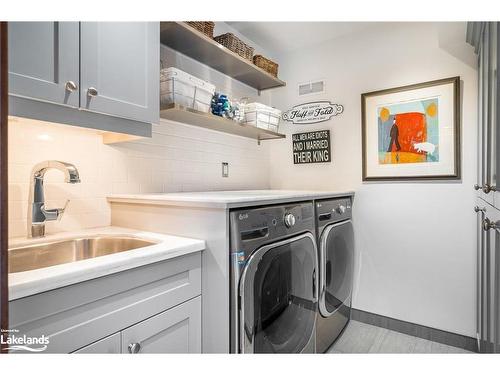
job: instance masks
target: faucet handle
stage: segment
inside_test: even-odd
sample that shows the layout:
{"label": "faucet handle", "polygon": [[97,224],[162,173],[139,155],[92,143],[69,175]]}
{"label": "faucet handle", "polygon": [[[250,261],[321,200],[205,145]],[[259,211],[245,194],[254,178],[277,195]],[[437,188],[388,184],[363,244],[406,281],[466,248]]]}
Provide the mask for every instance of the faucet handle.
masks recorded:
{"label": "faucet handle", "polygon": [[44,207],[42,210],[46,220],[49,221],[60,220],[66,209],[70,201],[68,198],[63,208],[45,209]]}
{"label": "faucet handle", "polygon": [[63,208],[58,209],[59,213],[58,219],[59,221],[66,210],[67,207],[70,201],[70,199],[67,199],[65,203]]}

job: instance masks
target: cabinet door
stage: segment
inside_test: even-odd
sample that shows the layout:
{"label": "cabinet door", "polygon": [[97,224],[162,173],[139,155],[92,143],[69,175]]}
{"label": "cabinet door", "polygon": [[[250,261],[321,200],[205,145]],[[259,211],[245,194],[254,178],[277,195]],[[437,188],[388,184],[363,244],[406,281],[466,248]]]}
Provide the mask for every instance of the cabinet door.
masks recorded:
{"label": "cabinet door", "polygon": [[491,206],[483,204],[480,208],[484,209],[479,218],[478,239],[478,309],[477,313],[478,319],[478,332],[480,351],[488,353],[496,352],[500,352],[500,245],[500,211]]}
{"label": "cabinet door", "polygon": [[201,353],[201,295],[191,300],[150,318],[127,329],[122,332],[122,353]]}
{"label": "cabinet door", "polygon": [[121,353],[121,336],[120,332],[112,335],[93,343],[73,352],[73,353],[78,354],[100,354]]}
{"label": "cabinet door", "polygon": [[497,92],[499,88],[497,70],[500,50],[498,46],[499,41],[498,34],[500,30],[497,22],[485,22],[481,39],[479,57],[479,155],[478,184],[481,188],[479,196],[489,203],[498,207],[500,204],[500,192],[496,192],[497,181],[500,170],[499,153],[497,153],[497,146],[499,143],[500,136],[498,116],[500,98]]}
{"label": "cabinet door", "polygon": [[494,22],[492,25],[491,49],[492,59],[492,70],[491,74],[492,86],[492,97],[491,104],[492,108],[491,129],[491,143],[490,170],[491,186],[499,187],[497,191],[493,191],[493,202],[496,207],[500,207],[500,152],[497,151],[500,144],[500,119],[499,115],[500,109],[500,95],[498,95],[498,90],[500,86],[499,81],[498,68],[500,57],[499,59],[500,50],[499,46],[500,40],[499,36],[500,30],[499,22]]}
{"label": "cabinet door", "polygon": [[80,34],[81,42],[81,54],[80,58],[81,74],[80,106],[85,109],[93,111],[150,123],[159,121],[159,23],[155,22],[82,22]]}
{"label": "cabinet door", "polygon": [[8,22],[8,34],[9,52],[8,56],[9,72],[9,94],[77,107],[79,106],[79,22]]}

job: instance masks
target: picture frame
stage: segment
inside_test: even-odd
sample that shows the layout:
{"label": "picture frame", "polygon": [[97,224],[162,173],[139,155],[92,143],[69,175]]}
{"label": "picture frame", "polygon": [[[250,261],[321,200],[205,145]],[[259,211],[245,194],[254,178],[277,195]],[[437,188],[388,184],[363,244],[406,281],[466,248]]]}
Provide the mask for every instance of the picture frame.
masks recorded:
{"label": "picture frame", "polygon": [[461,178],[461,157],[460,76],[447,78],[361,94],[362,120],[362,181],[456,180]]}

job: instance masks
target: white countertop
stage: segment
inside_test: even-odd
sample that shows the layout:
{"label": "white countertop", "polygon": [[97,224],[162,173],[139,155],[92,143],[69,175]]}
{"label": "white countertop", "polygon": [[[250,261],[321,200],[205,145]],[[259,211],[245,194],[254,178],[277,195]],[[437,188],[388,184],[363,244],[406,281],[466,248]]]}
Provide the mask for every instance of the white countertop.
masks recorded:
{"label": "white countertop", "polygon": [[273,190],[241,190],[239,191],[219,191],[197,192],[164,193],[162,194],[115,194],[108,197],[108,201],[113,202],[134,203],[138,203],[160,205],[171,205],[220,208],[229,208],[244,207],[263,203],[268,204],[283,203],[300,200],[331,198],[343,196],[350,196],[354,195],[354,191],[319,191]]}
{"label": "white countertop", "polygon": [[196,252],[205,249],[205,241],[200,240],[135,230],[117,227],[105,227],[71,232],[67,232],[50,235],[40,239],[13,238],[9,240],[9,248],[40,243],[50,242],[81,237],[105,235],[130,235],[157,242],[154,244],[146,247],[74,262],[28,271],[9,274],[9,300],[13,300],[80,282],[160,261]]}

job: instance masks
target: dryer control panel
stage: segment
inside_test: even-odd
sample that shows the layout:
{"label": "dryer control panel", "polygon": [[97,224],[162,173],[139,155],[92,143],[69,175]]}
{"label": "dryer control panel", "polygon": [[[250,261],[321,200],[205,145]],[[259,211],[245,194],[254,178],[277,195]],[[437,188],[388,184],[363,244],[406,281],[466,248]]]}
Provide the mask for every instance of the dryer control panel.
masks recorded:
{"label": "dryer control panel", "polygon": [[329,200],[324,200],[316,201],[316,219],[319,227],[327,223],[337,222],[345,220],[352,218],[352,202],[350,196],[345,198],[337,198]]}

